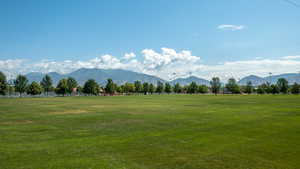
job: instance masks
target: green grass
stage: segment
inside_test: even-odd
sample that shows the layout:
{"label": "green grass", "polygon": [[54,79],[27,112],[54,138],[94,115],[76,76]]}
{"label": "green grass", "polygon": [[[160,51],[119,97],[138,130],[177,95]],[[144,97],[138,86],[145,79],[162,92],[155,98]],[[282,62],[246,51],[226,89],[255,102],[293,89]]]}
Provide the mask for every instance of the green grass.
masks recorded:
{"label": "green grass", "polygon": [[155,96],[133,96],[42,98],[0,99],[0,169],[7,169],[230,169],[298,169],[300,165],[300,96],[284,95],[273,96],[269,95],[257,96],[212,96],[190,95],[159,95]]}

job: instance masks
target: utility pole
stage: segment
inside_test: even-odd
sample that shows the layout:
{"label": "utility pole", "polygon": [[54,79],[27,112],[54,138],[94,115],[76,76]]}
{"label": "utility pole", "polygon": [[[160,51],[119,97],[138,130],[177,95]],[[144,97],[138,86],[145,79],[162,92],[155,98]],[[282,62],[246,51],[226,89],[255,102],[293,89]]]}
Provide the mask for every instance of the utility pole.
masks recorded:
{"label": "utility pole", "polygon": [[271,80],[272,72],[269,72],[269,85],[271,85]]}

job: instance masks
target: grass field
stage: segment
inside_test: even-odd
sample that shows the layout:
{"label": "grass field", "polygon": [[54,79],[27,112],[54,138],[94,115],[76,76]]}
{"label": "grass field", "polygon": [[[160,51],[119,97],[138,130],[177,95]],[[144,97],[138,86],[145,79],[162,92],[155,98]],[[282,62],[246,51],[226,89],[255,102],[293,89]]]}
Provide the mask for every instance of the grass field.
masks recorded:
{"label": "grass field", "polygon": [[273,96],[269,95],[255,96],[212,96],[190,95],[159,95],[155,96],[131,96],[97,97],[34,98],[0,99],[0,169],[7,169],[230,169],[300,169],[300,96],[284,95]]}

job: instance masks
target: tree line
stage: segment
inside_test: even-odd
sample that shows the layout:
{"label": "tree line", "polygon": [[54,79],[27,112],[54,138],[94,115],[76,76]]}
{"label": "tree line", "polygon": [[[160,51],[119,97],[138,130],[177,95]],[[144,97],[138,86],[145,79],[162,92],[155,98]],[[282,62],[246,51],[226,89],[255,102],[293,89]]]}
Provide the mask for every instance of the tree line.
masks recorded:
{"label": "tree line", "polygon": [[80,95],[105,95],[128,94],[153,94],[155,93],[160,94],[164,93],[169,94],[173,93],[202,94],[210,93],[217,94],[241,94],[243,93],[250,94],[254,93],[259,94],[299,94],[300,92],[300,85],[296,83],[289,85],[287,80],[283,78],[278,79],[276,84],[265,83],[254,87],[250,81],[245,85],[240,86],[234,78],[230,78],[224,86],[218,77],[213,77],[210,82],[210,86],[204,85],[199,85],[195,82],[183,86],[178,83],[172,86],[170,83],[165,83],[158,81],[156,85],[146,82],[136,81],[133,83],[127,83],[120,85],[115,84],[112,79],[107,79],[107,82],[105,86],[99,85],[94,79],[90,79],[85,82],[83,86],[80,86],[74,78],[70,77],[61,79],[55,87],[51,78],[49,75],[45,75],[39,83],[34,81],[29,84],[27,77],[19,74],[12,84],[8,84],[4,73],[0,72],[0,95],[10,95],[13,93],[18,93],[20,97],[25,94],[34,96],[43,94],[47,96],[51,92],[61,96]]}

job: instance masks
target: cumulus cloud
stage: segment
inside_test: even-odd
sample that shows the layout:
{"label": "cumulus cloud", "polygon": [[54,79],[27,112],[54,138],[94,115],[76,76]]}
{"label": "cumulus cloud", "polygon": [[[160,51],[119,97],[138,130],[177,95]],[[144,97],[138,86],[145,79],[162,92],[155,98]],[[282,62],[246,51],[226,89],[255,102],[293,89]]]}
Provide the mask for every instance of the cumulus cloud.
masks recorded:
{"label": "cumulus cloud", "polygon": [[235,31],[244,29],[246,27],[243,25],[234,25],[222,24],[224,25],[220,25],[219,24],[218,29],[225,30]]}
{"label": "cumulus cloud", "polygon": [[222,80],[226,80],[231,77],[238,78],[236,79],[241,78],[250,75],[267,76],[270,71],[274,74],[291,73],[295,73],[299,71],[300,63],[300,61],[292,60],[286,60],[278,59],[279,60],[264,59],[256,60],[234,61],[230,62],[226,62],[222,64],[216,65],[206,65],[201,69],[197,71],[200,77],[201,76],[209,79],[214,76],[218,76],[222,78]]}
{"label": "cumulus cloud", "polygon": [[10,78],[14,77],[15,74],[20,73],[24,71],[24,67],[22,67],[22,66],[24,62],[24,60],[20,59],[10,59],[6,60],[0,60],[0,71],[4,72],[8,78]]}
{"label": "cumulus cloud", "polygon": [[132,52],[130,53],[126,53],[123,58],[126,60],[129,60],[136,57],[136,55]]}
{"label": "cumulus cloud", "polygon": [[296,55],[292,56],[285,56],[281,58],[283,59],[300,59],[300,55]]}
{"label": "cumulus cloud", "polygon": [[213,65],[208,65],[203,63],[199,56],[194,56],[191,51],[186,50],[178,51],[168,48],[161,48],[160,52],[152,49],[143,49],[138,60],[134,53],[129,53],[119,58],[108,54],[96,57],[92,59],[88,60],[73,61],[73,60],[58,61],[44,60],[33,63],[29,61],[17,59],[15,60],[0,60],[0,70],[7,74],[9,78],[13,78],[18,74],[25,74],[31,72],[40,72],[47,73],[49,72],[68,73],[81,68],[121,69],[128,70],[157,76],[166,80],[193,75],[207,79],[210,79],[215,76],[220,77],[224,82],[231,77],[238,78],[236,79],[252,74],[262,76],[267,76],[269,72],[276,74],[298,72],[300,67],[300,61],[295,59],[299,57],[284,57],[274,60],[270,59],[256,58],[252,60],[236,61],[226,62]]}

